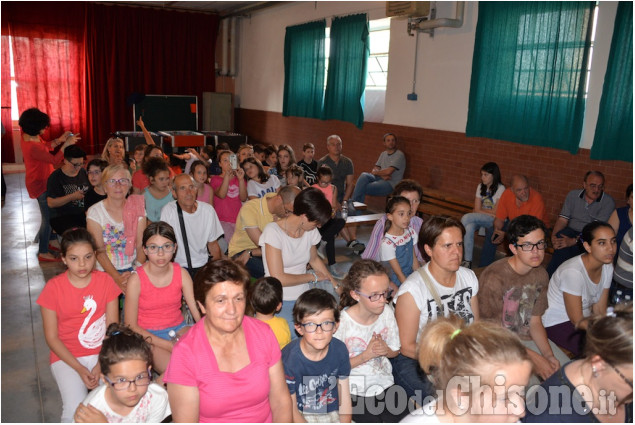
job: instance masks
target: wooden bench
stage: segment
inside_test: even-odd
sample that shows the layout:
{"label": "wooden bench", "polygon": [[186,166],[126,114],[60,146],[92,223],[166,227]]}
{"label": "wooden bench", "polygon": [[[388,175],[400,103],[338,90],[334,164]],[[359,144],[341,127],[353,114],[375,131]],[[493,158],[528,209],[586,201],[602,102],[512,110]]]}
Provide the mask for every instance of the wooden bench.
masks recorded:
{"label": "wooden bench", "polygon": [[462,216],[473,211],[474,206],[473,201],[467,201],[447,194],[439,190],[428,188],[423,188],[424,195],[416,213],[423,218],[423,216],[446,215],[453,217],[460,220]]}
{"label": "wooden bench", "polygon": [[373,224],[382,218],[384,214],[377,213],[375,214],[371,214],[352,216],[348,216],[346,222],[346,226],[357,226],[365,224]]}

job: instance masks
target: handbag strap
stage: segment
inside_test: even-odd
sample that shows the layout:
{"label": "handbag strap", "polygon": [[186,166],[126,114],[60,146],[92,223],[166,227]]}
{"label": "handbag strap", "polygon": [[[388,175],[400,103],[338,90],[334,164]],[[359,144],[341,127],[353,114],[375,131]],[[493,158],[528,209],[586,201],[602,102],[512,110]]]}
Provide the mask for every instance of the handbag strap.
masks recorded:
{"label": "handbag strap", "polygon": [[440,297],[435,287],[433,282],[432,282],[428,273],[423,270],[422,266],[418,271],[424,282],[424,283],[436,302],[439,309],[443,312],[443,309]]}
{"label": "handbag strap", "polygon": [[188,268],[188,269],[192,270],[192,266],[189,248],[185,226],[184,221],[182,210],[177,200],[176,204],[179,220],[183,241],[185,246],[184,247]]}

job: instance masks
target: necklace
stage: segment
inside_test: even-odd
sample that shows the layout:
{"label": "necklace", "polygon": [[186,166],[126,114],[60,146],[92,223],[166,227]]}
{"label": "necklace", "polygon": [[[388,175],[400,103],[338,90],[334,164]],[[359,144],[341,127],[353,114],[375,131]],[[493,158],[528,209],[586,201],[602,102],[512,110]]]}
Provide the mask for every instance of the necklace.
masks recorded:
{"label": "necklace", "polygon": [[[287,216],[284,220],[284,229],[286,234],[287,232],[287,235],[293,238],[298,238],[301,232],[301,228],[297,229],[295,233],[295,236],[288,231],[287,228],[288,217]],[[301,225],[302,227],[302,222]]]}

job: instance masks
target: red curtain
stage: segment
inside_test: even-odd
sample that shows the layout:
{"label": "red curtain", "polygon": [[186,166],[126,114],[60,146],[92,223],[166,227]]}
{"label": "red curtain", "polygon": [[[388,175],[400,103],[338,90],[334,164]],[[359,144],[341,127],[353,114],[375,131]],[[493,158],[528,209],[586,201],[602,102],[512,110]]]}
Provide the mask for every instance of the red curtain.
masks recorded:
{"label": "red curtain", "polygon": [[44,138],[53,138],[68,130],[85,135],[87,128],[85,124],[86,111],[84,106],[85,92],[83,34],[85,10],[83,3],[28,2],[26,6],[20,2],[4,2],[2,6],[2,19],[7,22],[8,32],[11,36],[18,106],[21,111],[31,107],[36,107],[48,114],[51,119],[51,126]]}
{"label": "red curtain", "polygon": [[90,153],[100,153],[109,135],[116,130],[133,130],[132,105],[126,102],[132,93],[159,94],[198,95],[200,103],[203,91],[215,91],[214,61],[218,22],[218,16],[208,14],[170,11],[115,5],[111,6],[86,2],[2,2],[2,35],[12,35],[19,109],[36,106],[51,116],[51,135],[56,136],[63,130],[80,131],[82,138],[82,146]]}
{"label": "red curtain", "polygon": [[179,95],[197,95],[200,103],[203,91],[215,91],[214,64],[218,17],[208,14],[168,11],[136,7],[111,6],[91,3],[87,5],[87,26],[90,30],[86,41],[90,92],[89,115],[91,122],[92,134],[99,138],[98,143],[102,148],[111,132],[118,130],[134,130],[132,107],[125,101],[132,93]]}
{"label": "red curtain", "polygon": [[11,88],[10,63],[9,38],[6,36],[2,36],[1,39],[1,100],[1,119],[3,127],[6,132],[2,137],[0,154],[2,158],[2,162],[15,162],[15,158],[13,146],[12,135],[11,104]]}

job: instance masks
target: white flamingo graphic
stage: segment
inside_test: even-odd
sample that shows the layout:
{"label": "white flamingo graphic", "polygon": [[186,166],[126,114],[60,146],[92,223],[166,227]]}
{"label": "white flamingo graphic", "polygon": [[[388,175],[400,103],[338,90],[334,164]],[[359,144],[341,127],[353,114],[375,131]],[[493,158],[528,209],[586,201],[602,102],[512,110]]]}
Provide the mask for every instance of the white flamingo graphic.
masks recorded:
{"label": "white flamingo graphic", "polygon": [[100,347],[104,338],[106,329],[106,317],[105,312],[101,317],[97,319],[86,329],[87,326],[95,312],[97,307],[92,295],[84,297],[84,303],[81,313],[89,312],[83,323],[78,335],[78,339],[81,345],[86,348],[91,349]]}

